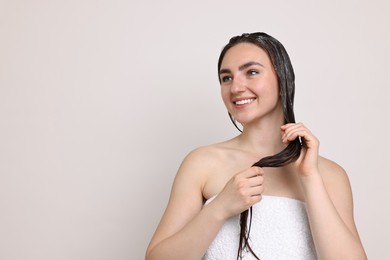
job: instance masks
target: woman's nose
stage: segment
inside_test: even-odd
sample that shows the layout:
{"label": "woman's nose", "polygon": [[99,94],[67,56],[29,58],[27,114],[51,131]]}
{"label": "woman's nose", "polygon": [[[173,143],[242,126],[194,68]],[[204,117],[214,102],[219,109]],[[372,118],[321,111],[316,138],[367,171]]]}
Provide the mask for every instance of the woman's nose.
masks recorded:
{"label": "woman's nose", "polygon": [[246,85],[245,81],[244,81],[240,79],[235,78],[232,83],[231,90],[232,93],[237,93],[244,92],[246,89]]}

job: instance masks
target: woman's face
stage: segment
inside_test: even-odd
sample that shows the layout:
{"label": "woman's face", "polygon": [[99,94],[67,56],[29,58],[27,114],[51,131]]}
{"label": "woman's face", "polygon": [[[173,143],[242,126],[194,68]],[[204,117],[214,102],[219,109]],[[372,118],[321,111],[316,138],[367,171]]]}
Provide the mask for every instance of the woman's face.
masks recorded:
{"label": "woman's face", "polygon": [[283,122],[283,113],[279,98],[279,93],[277,77],[270,59],[265,51],[256,45],[249,43],[240,43],[228,49],[222,61],[219,73],[221,84],[221,92],[222,98],[227,109],[236,120],[245,126],[246,125],[267,118],[273,121],[277,120]]}

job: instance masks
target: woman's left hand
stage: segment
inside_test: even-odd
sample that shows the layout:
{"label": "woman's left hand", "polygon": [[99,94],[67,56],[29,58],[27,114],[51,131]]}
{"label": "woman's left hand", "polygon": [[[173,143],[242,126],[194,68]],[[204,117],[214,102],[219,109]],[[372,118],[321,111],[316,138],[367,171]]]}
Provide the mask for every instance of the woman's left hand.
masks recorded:
{"label": "woman's left hand", "polygon": [[302,148],[301,153],[298,159],[295,163],[301,177],[307,177],[311,175],[319,172],[318,167],[319,140],[301,123],[289,123],[281,126],[282,136],[282,142],[287,144],[291,141],[295,140],[296,138],[300,137],[302,141]]}

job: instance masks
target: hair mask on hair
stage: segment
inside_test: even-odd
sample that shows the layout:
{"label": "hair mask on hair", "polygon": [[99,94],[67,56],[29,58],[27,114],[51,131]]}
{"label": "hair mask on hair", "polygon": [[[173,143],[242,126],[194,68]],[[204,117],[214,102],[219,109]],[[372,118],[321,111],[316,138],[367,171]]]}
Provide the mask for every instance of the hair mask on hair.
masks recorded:
{"label": "hair mask on hair", "polygon": [[[295,77],[293,68],[289,57],[283,45],[277,40],[268,34],[260,32],[254,33],[245,33],[239,36],[232,37],[227,45],[222,50],[218,60],[218,75],[224,57],[227,51],[234,46],[240,43],[251,43],[263,49],[268,55],[274,67],[278,81],[279,90],[281,98],[285,124],[286,123],[295,123],[295,118],[293,108],[295,89]],[[299,137],[293,141],[289,143],[287,147],[279,153],[265,157],[252,165],[252,166],[265,167],[281,167],[297,160],[300,154],[302,144],[301,143]],[[241,213],[240,218],[240,233],[239,246],[237,255],[237,259],[242,259],[242,252],[246,247],[254,257],[259,258],[252,249],[249,244],[249,239],[252,217],[252,206],[250,209]],[[237,129],[242,132],[238,127],[229,112],[229,117]],[[249,225],[247,229],[248,217],[249,219]],[[221,84],[220,77],[218,77],[220,82]]]}

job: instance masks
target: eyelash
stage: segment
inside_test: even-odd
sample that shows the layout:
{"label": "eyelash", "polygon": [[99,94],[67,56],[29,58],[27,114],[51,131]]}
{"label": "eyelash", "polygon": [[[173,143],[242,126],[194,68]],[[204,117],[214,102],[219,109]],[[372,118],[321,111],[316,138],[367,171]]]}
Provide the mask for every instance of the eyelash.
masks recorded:
{"label": "eyelash", "polygon": [[[247,71],[247,75],[252,76],[259,74],[259,72],[257,70],[251,69]],[[221,77],[221,82],[224,83],[225,83],[232,80],[232,77],[230,76],[225,76]]]}
{"label": "eyelash", "polygon": [[224,76],[221,78],[221,82],[225,83],[226,82],[231,80],[233,78],[230,76]]}
{"label": "eyelash", "polygon": [[255,75],[259,73],[258,71],[251,69],[253,70],[248,70],[247,74],[251,75]]}

